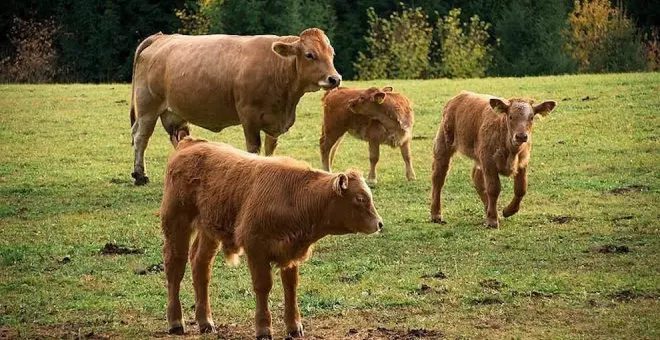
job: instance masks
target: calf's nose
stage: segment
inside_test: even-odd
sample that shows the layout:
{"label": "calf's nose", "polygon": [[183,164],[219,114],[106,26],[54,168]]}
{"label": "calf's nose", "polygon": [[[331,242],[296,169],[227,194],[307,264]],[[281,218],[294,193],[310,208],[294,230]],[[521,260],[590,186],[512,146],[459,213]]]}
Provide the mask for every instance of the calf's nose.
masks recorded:
{"label": "calf's nose", "polygon": [[328,77],[327,82],[333,87],[338,87],[341,82],[341,75],[333,75]]}
{"label": "calf's nose", "polygon": [[380,231],[382,230],[384,226],[382,221],[378,221],[378,230]]}
{"label": "calf's nose", "polygon": [[517,141],[523,143],[523,142],[527,142],[528,138],[528,135],[525,133],[519,133],[515,135],[516,142]]}

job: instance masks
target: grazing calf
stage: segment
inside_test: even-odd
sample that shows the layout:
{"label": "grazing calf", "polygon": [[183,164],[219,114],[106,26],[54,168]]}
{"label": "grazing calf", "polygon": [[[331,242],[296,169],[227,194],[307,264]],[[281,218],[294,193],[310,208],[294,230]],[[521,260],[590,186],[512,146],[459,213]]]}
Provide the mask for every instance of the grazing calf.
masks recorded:
{"label": "grazing calf", "polygon": [[502,211],[505,218],[518,212],[521,200],[526,193],[527,185],[527,167],[530,157],[531,149],[533,121],[536,114],[547,115],[556,107],[555,101],[546,101],[535,106],[533,100],[514,98],[508,100],[464,91],[447,102],[445,106],[443,119],[434,141],[434,160],[433,164],[431,218],[433,222],[443,223],[441,207],[441,193],[449,167],[451,158],[457,150],[475,161],[472,171],[472,177],[476,190],[486,209],[486,223],[488,227],[498,228],[497,200],[501,190],[499,175],[514,176],[514,196],[512,202]]}
{"label": "grazing calf", "polygon": [[416,179],[412,165],[410,147],[414,115],[410,105],[406,97],[399,93],[393,92],[391,87],[386,87],[381,90],[372,87],[368,89],[356,89],[340,88],[329,91],[323,96],[324,116],[320,141],[320,148],[323,167],[326,171],[330,170],[337,149],[343,136],[347,132],[357,138],[369,142],[370,160],[371,165],[368,180],[372,184],[377,183],[376,168],[379,159],[379,145],[385,144],[395,147],[400,147],[406,170],[406,175],[408,180]]}
{"label": "grazing calf", "polygon": [[361,175],[353,171],[336,174],[311,169],[307,164],[287,157],[263,157],[246,153],[225,144],[218,144],[186,137],[178,143],[176,152],[169,159],[165,178],[164,193],[161,209],[161,224],[164,237],[163,253],[168,289],[167,316],[170,334],[184,334],[179,290],[189,254],[192,269],[197,323],[202,333],[214,331],[208,292],[212,265],[217,251],[221,247],[227,261],[236,263],[241,252],[246,254],[256,298],[256,339],[271,339],[271,317],[268,306],[268,296],[273,282],[271,264],[279,267],[284,290],[285,322],[288,334],[294,337],[303,336],[303,328],[297,303],[298,267],[311,253],[311,246],[324,236],[352,233],[373,233],[382,229],[383,223],[374,206],[371,192]]}

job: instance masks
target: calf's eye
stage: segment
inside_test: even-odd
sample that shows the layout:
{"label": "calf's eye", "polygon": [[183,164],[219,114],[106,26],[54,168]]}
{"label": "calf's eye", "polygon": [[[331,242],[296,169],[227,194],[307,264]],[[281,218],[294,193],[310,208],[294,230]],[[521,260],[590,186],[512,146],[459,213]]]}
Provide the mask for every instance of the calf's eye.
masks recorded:
{"label": "calf's eye", "polygon": [[305,57],[309,60],[314,60],[315,58],[314,54],[311,52],[307,52],[305,55]]}

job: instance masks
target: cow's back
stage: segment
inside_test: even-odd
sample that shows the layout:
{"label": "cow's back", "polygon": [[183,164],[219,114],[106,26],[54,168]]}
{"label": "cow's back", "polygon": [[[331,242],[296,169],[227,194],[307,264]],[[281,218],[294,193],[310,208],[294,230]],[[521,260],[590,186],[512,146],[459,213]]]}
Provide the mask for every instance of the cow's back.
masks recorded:
{"label": "cow's back", "polygon": [[476,159],[476,148],[478,148],[479,138],[479,133],[482,125],[489,119],[489,115],[494,115],[489,103],[490,96],[464,91],[458,95],[449,100],[445,106],[442,127],[445,134],[449,137],[452,142],[452,146],[469,157]]}

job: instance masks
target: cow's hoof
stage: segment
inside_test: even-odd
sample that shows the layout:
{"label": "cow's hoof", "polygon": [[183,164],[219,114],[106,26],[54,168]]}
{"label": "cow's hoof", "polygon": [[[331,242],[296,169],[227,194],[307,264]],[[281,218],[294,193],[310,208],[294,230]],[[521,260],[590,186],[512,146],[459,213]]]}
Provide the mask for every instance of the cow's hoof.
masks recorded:
{"label": "cow's hoof", "polygon": [[499,224],[497,220],[488,220],[486,221],[486,225],[488,228],[492,228],[494,229],[499,228]]}
{"label": "cow's hoof", "polygon": [[145,175],[140,173],[134,172],[130,175],[135,179],[135,185],[139,185],[138,186],[147,184],[148,182],[149,184],[149,178]]}
{"label": "cow's hoof", "polygon": [[256,340],[271,340],[273,339],[271,335],[260,335],[256,337]]}
{"label": "cow's hoof", "polygon": [[291,340],[295,338],[299,338],[304,337],[304,333],[302,330],[300,331],[289,332],[285,338],[285,340]]}
{"label": "cow's hoof", "polygon": [[168,334],[173,335],[184,335],[185,333],[183,326],[177,326],[169,329]]}
{"label": "cow's hoof", "polygon": [[442,217],[440,216],[436,216],[431,218],[431,222],[439,224],[446,224],[446,221],[442,219]]}
{"label": "cow's hoof", "polygon": [[216,332],[215,327],[212,325],[208,324],[206,325],[200,326],[199,330],[201,334],[214,333]]}
{"label": "cow's hoof", "polygon": [[512,210],[514,209],[508,210],[510,209],[504,209],[503,211],[503,215],[505,218],[508,217],[512,216],[518,212],[518,210]]}

